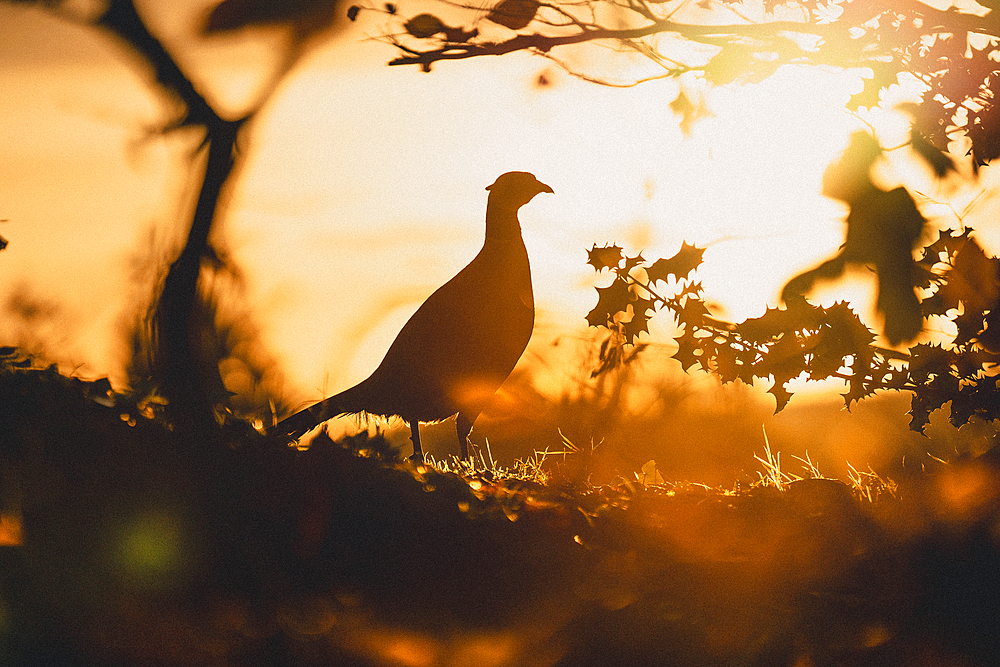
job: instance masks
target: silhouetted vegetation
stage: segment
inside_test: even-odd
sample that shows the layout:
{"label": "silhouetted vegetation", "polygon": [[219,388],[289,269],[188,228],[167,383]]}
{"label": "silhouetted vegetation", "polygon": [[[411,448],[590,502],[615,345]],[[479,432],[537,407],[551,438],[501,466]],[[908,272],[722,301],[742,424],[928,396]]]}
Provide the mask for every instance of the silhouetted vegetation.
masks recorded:
{"label": "silhouetted vegetation", "polygon": [[[786,292],[786,309],[769,309],[761,316],[736,324],[714,319],[703,299],[701,284],[689,276],[701,262],[701,250],[685,243],[675,257],[648,262],[640,255],[626,256],[618,246],[593,247],[588,261],[598,271],[610,270],[616,276],[610,285],[598,288],[598,303],[588,316],[589,324],[607,328],[622,344],[603,346],[600,373],[625,361],[619,347],[634,346],[656,311],[666,308],[683,331],[676,339],[677,349],[673,356],[685,370],[697,365],[728,383],[738,380],[751,385],[755,378],[770,379],[777,410],[781,412],[793,395],[785,386],[792,380],[803,376],[815,382],[835,378],[846,381],[845,407],[883,390],[912,392],[910,428],[921,433],[930,420],[930,413],[950,402],[950,423],[958,429],[975,417],[990,423],[1000,419],[1000,397],[995,370],[1000,361],[997,339],[999,324],[996,315],[1000,310],[1000,260],[986,255],[968,231],[944,230],[923,252],[919,262],[907,256],[904,269],[893,273],[909,275],[903,290],[912,295],[920,317],[949,319],[955,332],[947,343],[920,343],[903,352],[874,345],[876,338],[844,301],[825,308],[810,304],[802,295]],[[658,284],[673,276],[673,294],[667,295]],[[921,302],[915,294],[913,280],[925,295]],[[846,243],[842,256],[850,252]]]}

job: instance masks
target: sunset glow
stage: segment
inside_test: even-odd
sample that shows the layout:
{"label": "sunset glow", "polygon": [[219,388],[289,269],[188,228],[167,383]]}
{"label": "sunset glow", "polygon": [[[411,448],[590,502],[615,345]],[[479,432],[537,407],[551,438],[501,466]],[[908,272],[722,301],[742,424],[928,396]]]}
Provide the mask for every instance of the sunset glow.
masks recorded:
{"label": "sunset glow", "polygon": [[0,489],[0,665],[495,667],[604,667],[608,665],[992,665],[1000,651],[995,627],[1000,589],[1000,184],[1000,0],[830,0],[357,0],[0,0]]}

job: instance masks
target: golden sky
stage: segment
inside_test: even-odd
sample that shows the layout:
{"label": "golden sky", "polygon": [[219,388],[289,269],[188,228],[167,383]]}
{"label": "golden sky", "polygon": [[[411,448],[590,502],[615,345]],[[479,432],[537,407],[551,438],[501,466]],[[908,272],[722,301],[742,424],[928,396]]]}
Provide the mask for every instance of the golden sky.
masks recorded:
{"label": "golden sky", "polygon": [[[529,170],[556,190],[522,209],[522,227],[532,263],[539,323],[533,345],[543,345],[560,333],[580,331],[596,296],[585,249],[612,241],[648,258],[672,255],[684,240],[708,247],[700,273],[709,300],[721,306],[721,316],[737,320],[760,314],[790,276],[831,254],[842,241],[844,208],[818,194],[821,173],[863,122],[843,109],[848,96],[861,88],[861,73],[786,67],[762,84],[724,87],[706,93],[711,113],[685,138],[669,105],[679,91],[677,81],[657,81],[626,89],[597,86],[571,77],[544,59],[523,54],[438,64],[432,73],[386,65],[394,50],[367,39],[380,25],[359,20],[329,40],[290,73],[248,130],[235,183],[216,228],[246,278],[246,299],[271,352],[282,366],[292,395],[314,400],[360,380],[372,370],[400,327],[422,300],[474,256],[482,242],[487,185],[506,170]],[[50,352],[85,375],[115,375],[120,369],[122,320],[146,294],[129,276],[149,273],[149,254],[175,243],[190,206],[192,136],[155,134],[161,104],[129,60],[91,30],[68,26],[39,10],[0,4],[0,211],[0,232],[11,244],[0,256],[0,303],[25,303]],[[205,46],[182,41],[196,2],[142,6],[209,94],[235,110],[253,95],[275,60],[275,44],[264,39]],[[17,344],[22,323],[3,317],[0,339]],[[608,60],[600,66],[627,77],[628,62]],[[925,179],[924,174],[889,169],[887,178]],[[894,132],[891,113],[866,115]],[[867,288],[853,288],[861,309],[866,310]],[[550,85],[535,85],[543,71]]]}

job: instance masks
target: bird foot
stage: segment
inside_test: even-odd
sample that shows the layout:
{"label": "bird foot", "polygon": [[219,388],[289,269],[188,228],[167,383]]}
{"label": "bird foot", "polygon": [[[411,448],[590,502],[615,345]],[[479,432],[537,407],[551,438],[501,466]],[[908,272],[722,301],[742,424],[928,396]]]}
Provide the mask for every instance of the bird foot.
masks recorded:
{"label": "bird foot", "polygon": [[409,456],[407,460],[417,465],[425,463],[423,454],[416,452]]}

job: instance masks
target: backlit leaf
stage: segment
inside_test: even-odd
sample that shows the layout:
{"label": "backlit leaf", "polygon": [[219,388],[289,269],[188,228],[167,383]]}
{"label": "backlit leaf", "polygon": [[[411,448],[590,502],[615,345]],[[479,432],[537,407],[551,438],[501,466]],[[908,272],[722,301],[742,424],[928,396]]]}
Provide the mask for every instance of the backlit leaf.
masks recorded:
{"label": "backlit leaf", "polygon": [[658,259],[645,270],[651,283],[658,281],[666,281],[668,276],[673,275],[678,280],[686,277],[701,264],[704,250],[693,245],[683,242],[680,250],[673,257],[666,259]]}
{"label": "backlit leaf", "polygon": [[406,21],[403,26],[407,33],[416,38],[421,39],[425,39],[446,31],[446,25],[437,17],[427,13],[422,13]]}
{"label": "backlit leaf", "polygon": [[588,258],[587,263],[591,265],[598,271],[610,268],[617,268],[623,259],[621,246],[612,245],[598,248],[595,243],[592,249],[588,251]]}
{"label": "backlit leaf", "polygon": [[519,30],[525,27],[533,21],[541,4],[538,0],[502,0],[485,16],[488,20],[513,30]]}
{"label": "backlit leaf", "polygon": [[591,326],[603,326],[612,321],[617,313],[625,311],[631,298],[631,293],[627,284],[624,280],[618,277],[610,286],[596,289],[599,296],[597,305],[588,315],[586,319]]}
{"label": "backlit leaf", "polygon": [[775,398],[776,402],[775,415],[786,407],[792,396],[791,392],[787,391],[784,385],[784,382],[777,379],[775,379],[770,389],[768,389],[768,393],[771,393]]}
{"label": "backlit leaf", "polygon": [[679,361],[683,370],[686,371],[691,367],[697,363],[699,359],[696,353],[700,348],[698,340],[694,336],[692,330],[688,327],[681,336],[675,339],[679,349],[671,357]]}

